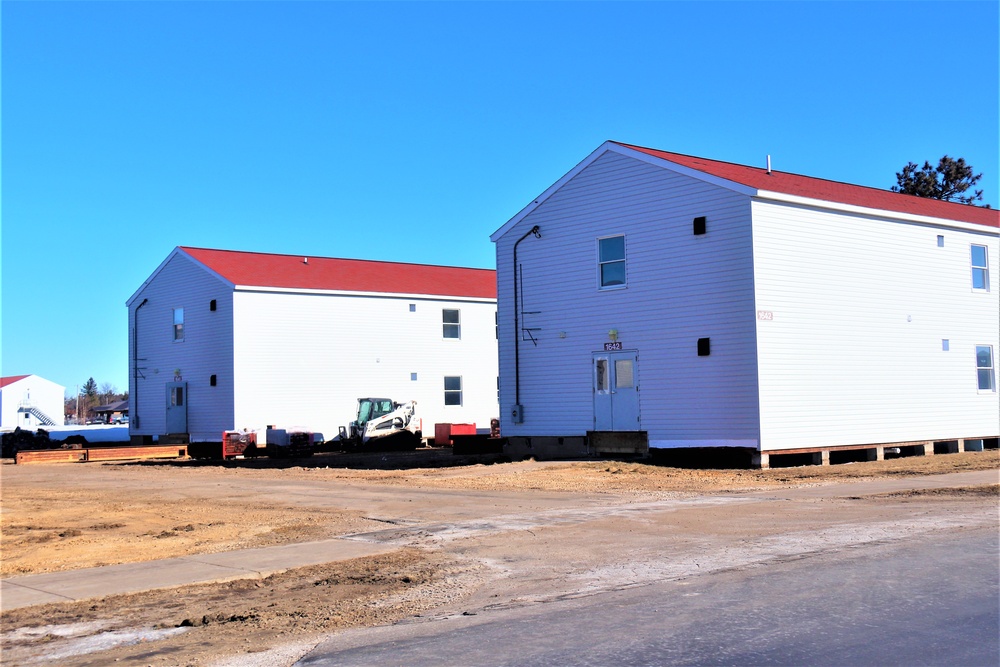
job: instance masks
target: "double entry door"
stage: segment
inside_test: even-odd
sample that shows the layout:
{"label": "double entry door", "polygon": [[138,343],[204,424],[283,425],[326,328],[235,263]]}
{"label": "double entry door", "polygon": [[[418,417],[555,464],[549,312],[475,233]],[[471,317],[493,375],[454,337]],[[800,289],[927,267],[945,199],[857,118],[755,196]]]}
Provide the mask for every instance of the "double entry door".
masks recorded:
{"label": "double entry door", "polygon": [[637,375],[637,353],[633,351],[593,353],[594,431],[640,431],[638,386]]}

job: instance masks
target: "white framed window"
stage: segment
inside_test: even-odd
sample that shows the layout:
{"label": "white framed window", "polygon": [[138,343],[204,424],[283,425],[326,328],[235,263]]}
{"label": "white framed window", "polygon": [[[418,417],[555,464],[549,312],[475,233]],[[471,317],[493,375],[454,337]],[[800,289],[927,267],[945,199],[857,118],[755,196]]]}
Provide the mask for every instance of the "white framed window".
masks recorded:
{"label": "white framed window", "polygon": [[175,308],[173,311],[173,341],[184,341],[184,308]]}
{"label": "white framed window", "polygon": [[986,345],[976,345],[976,361],[978,381],[978,389],[981,391],[996,391],[996,387],[992,346]]}
{"label": "white framed window", "polygon": [[461,339],[461,333],[460,311],[455,309],[443,309],[442,313],[443,331],[443,337],[449,339]]}
{"label": "white framed window", "polygon": [[598,239],[598,252],[599,284],[601,289],[625,287],[626,283],[626,269],[625,238],[624,234]]}
{"label": "white framed window", "polygon": [[444,404],[447,406],[462,406],[462,376],[444,376]]}
{"label": "white framed window", "polygon": [[978,245],[972,244],[971,250],[972,287],[977,290],[989,291],[989,277],[987,247],[982,245]]}

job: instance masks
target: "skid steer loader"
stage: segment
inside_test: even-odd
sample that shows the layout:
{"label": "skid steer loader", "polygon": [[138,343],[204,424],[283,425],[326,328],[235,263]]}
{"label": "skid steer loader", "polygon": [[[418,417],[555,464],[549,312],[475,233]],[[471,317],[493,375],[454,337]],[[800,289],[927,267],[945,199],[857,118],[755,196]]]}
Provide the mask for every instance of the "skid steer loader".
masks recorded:
{"label": "skid steer loader", "polygon": [[416,416],[416,401],[411,401],[400,403],[387,398],[369,398],[358,398],[357,418],[347,427],[341,427],[337,438],[345,451],[356,451],[360,450],[381,451],[406,450],[417,448],[422,442],[421,420]]}

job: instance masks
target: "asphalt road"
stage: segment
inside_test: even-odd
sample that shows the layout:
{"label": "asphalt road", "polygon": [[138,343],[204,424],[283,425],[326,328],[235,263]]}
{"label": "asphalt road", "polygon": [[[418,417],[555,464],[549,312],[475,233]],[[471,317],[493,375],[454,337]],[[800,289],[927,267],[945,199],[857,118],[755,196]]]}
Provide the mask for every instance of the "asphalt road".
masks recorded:
{"label": "asphalt road", "polygon": [[745,665],[914,666],[982,667],[1000,665],[1000,536],[995,528],[940,531],[889,543],[875,542],[699,576],[526,606],[439,619],[423,619],[388,627],[354,631],[332,637],[296,664],[302,667],[370,665],[438,666],[442,665],[533,666]]}

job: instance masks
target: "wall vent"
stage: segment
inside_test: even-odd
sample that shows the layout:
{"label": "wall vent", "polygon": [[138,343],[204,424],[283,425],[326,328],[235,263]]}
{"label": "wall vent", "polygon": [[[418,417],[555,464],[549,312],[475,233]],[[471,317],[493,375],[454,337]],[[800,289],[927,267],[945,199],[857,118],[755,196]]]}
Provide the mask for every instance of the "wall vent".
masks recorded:
{"label": "wall vent", "polygon": [[697,350],[698,356],[710,356],[710,338],[699,338],[697,342]]}
{"label": "wall vent", "polygon": [[705,216],[700,216],[693,219],[693,231],[694,235],[702,235],[706,234],[707,220]]}

